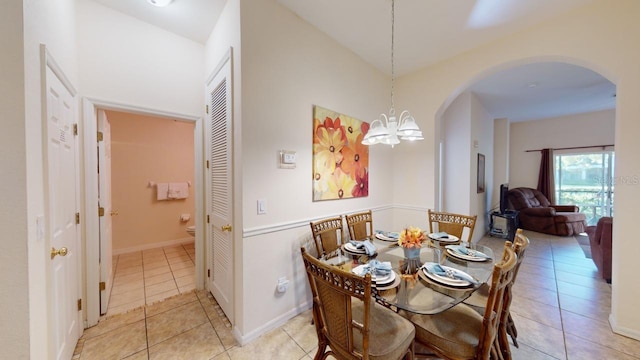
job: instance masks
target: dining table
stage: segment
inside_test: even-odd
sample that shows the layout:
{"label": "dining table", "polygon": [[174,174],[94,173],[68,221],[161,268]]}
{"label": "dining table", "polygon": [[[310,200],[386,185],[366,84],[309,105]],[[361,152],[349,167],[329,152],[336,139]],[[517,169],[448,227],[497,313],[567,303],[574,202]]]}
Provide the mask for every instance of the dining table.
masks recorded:
{"label": "dining table", "polygon": [[[378,231],[371,238],[361,241],[348,241],[341,245],[340,250],[331,257],[321,258],[323,262],[363,276],[367,272],[372,273],[372,291],[375,301],[396,311],[402,310],[419,314],[435,314],[446,310],[465,300],[490,279],[495,259],[491,247],[474,244],[461,244],[455,236],[442,236],[442,234],[427,234],[427,240],[412,253],[398,244],[397,233]],[[378,267],[387,271],[377,272]],[[362,246],[366,240],[368,249]],[[451,275],[464,275],[460,277]]]}

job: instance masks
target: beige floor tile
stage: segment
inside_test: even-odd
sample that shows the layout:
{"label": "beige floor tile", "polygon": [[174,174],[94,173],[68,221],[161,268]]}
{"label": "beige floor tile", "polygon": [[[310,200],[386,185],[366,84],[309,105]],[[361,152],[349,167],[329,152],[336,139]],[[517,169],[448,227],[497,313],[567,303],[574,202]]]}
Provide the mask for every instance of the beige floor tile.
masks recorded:
{"label": "beige floor tile", "polygon": [[121,327],[117,329],[89,339],[84,342],[81,359],[120,359],[134,354],[147,348],[147,342],[145,336],[145,321],[141,320],[134,323]]}
{"label": "beige floor tile", "polygon": [[152,346],[172,337],[182,333],[204,323],[209,321],[200,303],[196,301],[191,303],[183,305],[158,315],[152,316],[147,318],[147,334],[149,346]]}
{"label": "beige floor tile", "polygon": [[227,352],[224,352],[212,358],[211,360],[231,360],[231,359]]}
{"label": "beige floor tile", "polygon": [[174,272],[181,269],[190,268],[190,267],[195,269],[195,264],[189,259],[187,259],[189,260],[172,263],[170,265],[171,270]]}
{"label": "beige floor tile", "polygon": [[604,359],[627,360],[636,360],[639,358],[628,355],[608,347],[602,346],[573,335],[567,333],[566,337],[567,349],[567,360],[600,360]]}
{"label": "beige floor tile", "polygon": [[178,291],[181,293],[186,293],[191,292],[195,290],[195,283],[192,283],[188,284],[181,286],[178,287]]}
{"label": "beige floor tile", "polygon": [[144,302],[145,297],[145,293],[144,289],[140,288],[134,290],[119,294],[112,294],[109,300],[109,304],[114,307],[135,302],[136,301],[143,300]]}
{"label": "beige floor tile", "polygon": [[145,286],[149,286],[157,284],[168,281],[173,281],[174,279],[173,275],[171,272],[167,272],[158,275],[145,278],[144,283]]}
{"label": "beige floor tile", "polygon": [[170,265],[176,263],[187,262],[191,262],[191,258],[189,256],[185,251],[184,253],[178,254],[175,255],[177,256],[168,257],[167,260],[168,261]]}
{"label": "beige floor tile", "polygon": [[142,280],[144,277],[142,272],[136,272],[138,273],[134,273],[120,276],[114,276],[113,281],[114,281],[114,285],[117,283],[121,283],[137,281]]}
{"label": "beige floor tile", "polygon": [[125,281],[115,282],[112,287],[111,294],[113,295],[117,294],[121,294],[132,291],[137,289],[141,289],[144,287],[145,281],[142,279],[139,280],[126,282]]}
{"label": "beige floor tile", "polygon": [[181,269],[174,271],[173,270],[174,277],[177,278],[187,276],[195,276],[195,268],[193,267],[189,267]]}
{"label": "beige floor tile", "polygon": [[559,295],[568,295],[586,300],[592,302],[599,302],[609,303],[611,295],[611,292],[604,293],[600,290],[589,287],[582,286],[569,283],[561,281],[557,281],[558,291]]}
{"label": "beige floor tile", "polygon": [[118,268],[115,273],[115,278],[117,278],[128,275],[134,274],[138,274],[138,273],[142,274],[143,268],[144,267],[140,264],[141,265],[136,265],[123,268],[122,269]]}
{"label": "beige floor tile", "polygon": [[517,298],[522,298],[534,300],[538,302],[556,307],[559,307],[558,295],[557,292],[549,290],[542,288],[523,285],[520,284],[520,279],[518,278],[516,282],[512,288],[513,296]]}
{"label": "beige floor tile", "polygon": [[143,307],[145,305],[145,301],[146,300],[142,299],[141,300],[137,300],[131,303],[124,304],[119,306],[113,306],[109,303],[108,310],[105,316],[111,316],[115,315],[124,314],[136,309]]}
{"label": "beige floor tile", "polygon": [[145,349],[132,355],[124,358],[124,360],[148,360],[148,351],[149,350]]}
{"label": "beige floor tile", "polygon": [[129,324],[137,322],[145,319],[145,313],[143,308],[140,308],[121,315],[113,317],[108,317],[100,320],[97,325],[91,327],[84,330],[82,337],[83,339],[87,339],[92,338],[122,327]]}
{"label": "beige floor tile", "polygon": [[147,278],[159,275],[164,273],[171,272],[171,270],[169,266],[161,266],[163,267],[159,267],[146,271],[144,271],[144,278]]}
{"label": "beige floor tile", "polygon": [[149,360],[196,360],[200,359],[207,360],[224,352],[225,350],[213,328],[209,322],[205,323],[166,340],[159,343],[149,348]]}
{"label": "beige floor tile", "polygon": [[187,285],[195,284],[195,276],[189,276],[180,277],[175,279],[175,281],[178,287],[179,287]]}
{"label": "beige floor tile", "polygon": [[299,346],[295,342],[287,333],[280,329],[276,329],[266,334],[246,345],[242,347],[234,347],[228,351],[232,360],[274,359],[285,360],[297,360],[306,356],[306,352]]}
{"label": "beige floor tile", "polygon": [[511,344],[510,348],[511,350],[511,355],[513,360],[557,360],[559,359],[550,355],[537,350],[525,344],[519,343],[519,347],[517,348]]}
{"label": "beige floor tile", "polygon": [[151,261],[145,262],[143,266],[144,271],[148,271],[159,267],[168,266],[169,264],[165,257],[159,258]]}
{"label": "beige floor tile", "polygon": [[604,321],[608,321],[610,310],[610,305],[601,305],[596,302],[579,298],[564,294],[560,294],[560,304],[562,309],[597,320]]}
{"label": "beige floor tile", "polygon": [[147,297],[155,295],[164,292],[172,290],[177,289],[177,285],[173,279],[166,281],[155,284],[149,286],[145,286],[145,292]]}
{"label": "beige floor tile", "polygon": [[195,293],[187,294],[170,298],[160,303],[148,306],[146,309],[146,316],[149,317],[157,315],[181,306],[187,304],[191,303],[198,300],[198,299]]}
{"label": "beige floor tile", "polygon": [[556,306],[547,305],[527,298],[518,297],[514,297],[510,308],[512,313],[516,313],[521,316],[562,331],[562,322],[560,314],[560,309]]}
{"label": "beige floor tile", "polygon": [[290,320],[286,324],[282,326],[282,329],[307,353],[317,347],[318,341],[315,326],[311,322],[312,318],[312,314],[311,310],[308,310]]}
{"label": "beige floor tile", "polygon": [[536,321],[520,316],[516,313],[512,311],[512,316],[517,327],[518,333],[518,343],[524,344],[550,356],[560,359],[565,359],[565,353],[564,338],[562,330],[559,330],[549,326],[544,325]]}
{"label": "beige floor tile", "polygon": [[118,270],[134,266],[141,266],[143,263],[142,258],[133,258],[131,259],[123,260],[119,260],[117,264],[112,264],[114,268]]}

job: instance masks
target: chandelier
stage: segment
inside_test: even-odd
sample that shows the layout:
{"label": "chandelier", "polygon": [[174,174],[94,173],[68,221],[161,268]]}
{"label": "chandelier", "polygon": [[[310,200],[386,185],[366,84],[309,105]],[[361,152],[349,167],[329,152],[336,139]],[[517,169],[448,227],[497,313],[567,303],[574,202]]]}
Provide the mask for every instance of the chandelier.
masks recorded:
{"label": "chandelier", "polygon": [[380,143],[393,146],[400,143],[400,140],[407,140],[411,141],[424,139],[421,131],[413,118],[407,110],[402,111],[399,117],[396,117],[394,106],[394,40],[395,18],[395,0],[392,0],[391,15],[391,108],[388,116],[385,114],[380,114],[379,118],[375,120],[370,124],[370,128],[362,141],[363,145],[372,145]]}

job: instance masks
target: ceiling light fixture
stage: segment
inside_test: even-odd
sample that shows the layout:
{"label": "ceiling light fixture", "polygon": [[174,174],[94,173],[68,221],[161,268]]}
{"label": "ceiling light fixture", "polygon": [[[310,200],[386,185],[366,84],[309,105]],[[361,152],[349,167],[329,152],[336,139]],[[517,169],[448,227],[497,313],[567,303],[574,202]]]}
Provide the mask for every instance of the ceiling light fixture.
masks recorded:
{"label": "ceiling light fixture", "polygon": [[148,3],[157,7],[165,7],[169,5],[173,0],[147,0]]}
{"label": "ceiling light fixture", "polygon": [[362,141],[363,145],[371,145],[381,143],[393,146],[400,143],[400,140],[407,140],[411,141],[424,139],[420,130],[414,119],[407,110],[402,111],[398,119],[396,118],[394,106],[394,39],[395,17],[395,0],[392,0],[391,15],[391,108],[388,116],[385,114],[380,114],[379,118],[372,122],[369,130]]}

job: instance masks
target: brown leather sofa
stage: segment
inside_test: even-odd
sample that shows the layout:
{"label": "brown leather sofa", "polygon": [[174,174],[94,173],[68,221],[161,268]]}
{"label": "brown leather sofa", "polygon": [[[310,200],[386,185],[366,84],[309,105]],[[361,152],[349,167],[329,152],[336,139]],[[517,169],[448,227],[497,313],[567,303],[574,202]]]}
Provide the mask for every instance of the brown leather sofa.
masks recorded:
{"label": "brown leather sofa", "polygon": [[518,211],[518,219],[521,227],[525,229],[548,234],[560,236],[571,236],[585,231],[586,225],[586,219],[585,215],[579,212],[579,207],[572,205],[551,205],[548,199],[539,191],[535,189],[523,187],[510,189],[507,194],[507,198],[510,208]]}
{"label": "brown leather sofa", "polygon": [[603,278],[609,283],[611,282],[612,254],[612,227],[613,217],[601,217],[596,226],[591,226],[587,227],[586,232],[589,236],[592,258]]}

